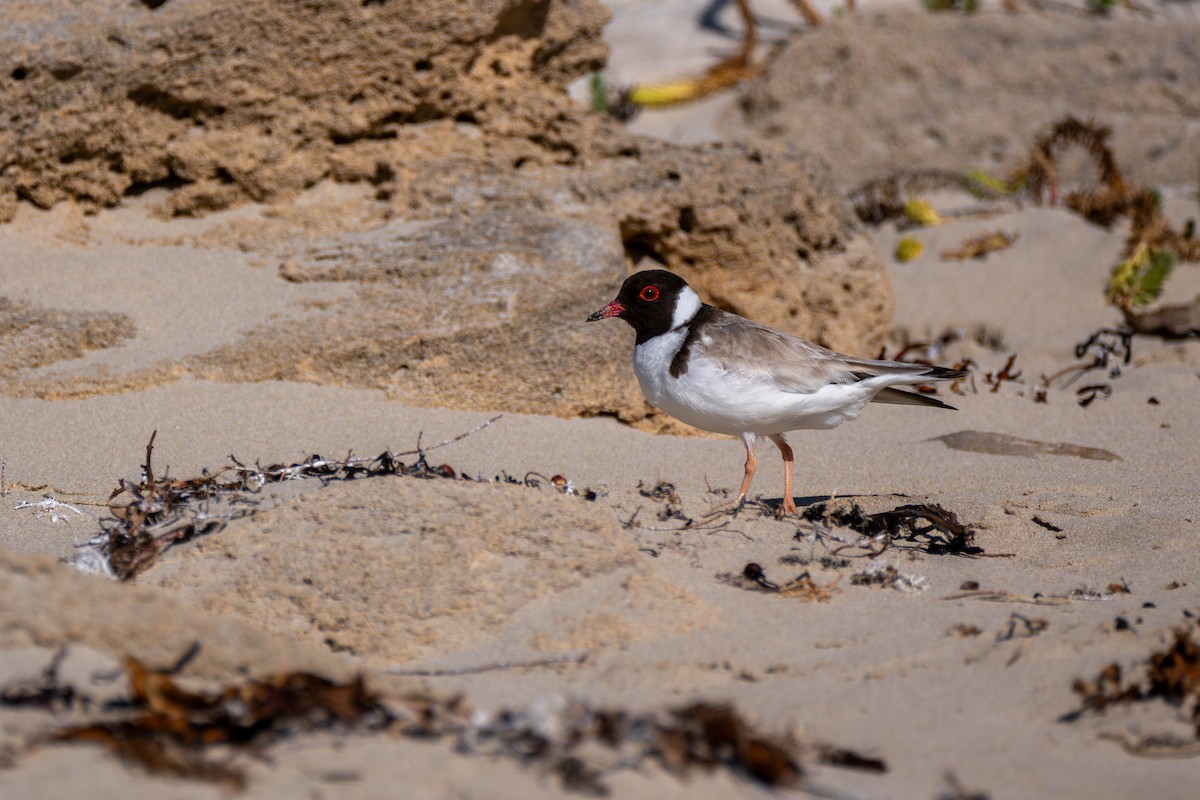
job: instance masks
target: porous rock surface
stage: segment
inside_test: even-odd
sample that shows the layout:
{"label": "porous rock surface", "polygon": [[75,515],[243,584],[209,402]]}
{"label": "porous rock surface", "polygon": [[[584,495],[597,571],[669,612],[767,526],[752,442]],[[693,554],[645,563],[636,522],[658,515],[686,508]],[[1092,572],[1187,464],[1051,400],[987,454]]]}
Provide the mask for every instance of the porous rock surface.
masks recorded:
{"label": "porous rock surface", "polygon": [[[826,165],[792,148],[775,144],[680,146],[633,137],[615,122],[572,105],[564,86],[604,62],[603,9],[591,0],[497,0],[480,4],[313,0],[300,9],[278,0],[172,0],[159,4],[98,3],[85,21],[71,5],[14,3],[14,25],[0,36],[0,96],[11,105],[0,129],[0,219],[22,198],[44,207],[69,201],[91,210],[156,185],[172,187],[161,206],[170,215],[210,212],[251,200],[275,202],[255,219],[211,217],[212,228],[185,241],[116,235],[117,240],[228,248],[275,269],[281,281],[339,284],[353,297],[245,322],[248,333],[232,344],[204,344],[183,360],[130,370],[89,370],[88,362],[16,376],[3,391],[24,396],[63,397],[122,391],[191,375],[222,381],[294,380],[379,388],[406,404],[576,416],[611,415],[648,429],[680,428],[651,409],[638,391],[629,364],[632,334],[620,323],[585,325],[586,316],[613,297],[629,270],[663,265],[684,275],[709,302],[845,351],[873,356],[891,326],[891,292],[881,259],[832,185]],[[301,206],[291,196],[322,180],[364,183],[374,188],[354,200]]]}
{"label": "porous rock surface", "polygon": [[608,13],[594,0],[451,0],[430,4],[415,0],[310,0],[300,4],[266,0],[168,0],[158,3],[94,0],[81,10],[75,3],[7,2],[0,46],[0,220],[11,218],[18,197],[46,208],[69,198],[93,207],[116,204],[123,195],[159,183],[180,187],[171,204],[175,213],[192,213],[246,199],[265,200],[293,194],[330,174],[334,149],[359,141],[394,137],[399,126],[441,119],[465,120],[510,137],[538,138],[553,146],[556,133],[544,123],[566,102],[560,87],[602,63],[607,51],[599,37]]}

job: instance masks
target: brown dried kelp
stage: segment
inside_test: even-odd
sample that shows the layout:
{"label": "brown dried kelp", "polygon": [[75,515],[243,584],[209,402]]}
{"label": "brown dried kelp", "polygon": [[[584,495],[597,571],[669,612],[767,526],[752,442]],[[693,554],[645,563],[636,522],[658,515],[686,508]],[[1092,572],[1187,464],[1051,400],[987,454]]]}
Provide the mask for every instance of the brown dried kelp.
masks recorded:
{"label": "brown dried kelp", "polygon": [[982,260],[990,253],[1006,249],[1014,245],[1019,239],[1019,234],[996,230],[978,235],[963,241],[959,247],[951,250],[943,251],[940,257],[944,260],[962,260],[973,259]]}
{"label": "brown dried kelp", "polygon": [[[1132,356],[1132,339],[1134,331],[1129,328],[1108,329],[1102,328],[1093,333],[1084,341],[1075,346],[1075,357],[1082,359],[1092,352],[1092,359],[1069,365],[1049,375],[1043,374],[1034,393],[1035,402],[1047,403],[1049,390],[1057,383],[1059,389],[1067,389],[1084,375],[1095,370],[1107,370],[1109,379],[1117,379],[1122,374],[1121,366],[1129,364]],[[1086,407],[1100,395],[1107,397],[1111,395],[1111,386],[1107,384],[1092,384],[1075,390],[1080,405]]]}
{"label": "brown dried kelp", "polygon": [[[806,508],[802,518],[813,522],[828,521],[839,527],[846,527],[863,535],[864,541],[845,545],[834,552],[839,552],[847,547],[866,546],[871,557],[876,557],[888,549],[896,538],[901,537],[906,541],[920,543],[924,551],[933,554],[948,554],[968,556],[984,555],[983,549],[973,543],[975,531],[958,521],[954,513],[936,504],[912,504],[900,506],[893,510],[872,514],[864,514],[857,503],[848,509],[827,510],[826,504],[818,503]],[[804,533],[797,533],[798,539]]]}
{"label": "brown dried kelp", "polygon": [[[234,790],[244,785],[246,776],[230,756],[242,751],[257,755],[274,741],[316,730],[332,728],[365,734],[384,732],[424,740],[451,739],[460,753],[513,758],[559,776],[564,789],[596,795],[607,795],[606,774],[638,768],[648,759],[675,773],[686,774],[695,769],[726,769],[770,787],[796,786],[804,775],[799,759],[803,747],[790,735],[770,736],[759,731],[729,706],[699,703],[658,713],[633,714],[622,710],[595,709],[583,703],[568,703],[556,708],[483,714],[459,699],[413,694],[394,699],[368,689],[361,676],[343,684],[306,672],[285,672],[266,679],[231,684],[214,691],[191,690],[175,679],[176,667],[154,671],[132,657],[125,662],[130,696],[110,705],[98,721],[62,728],[43,742],[99,743],[150,772],[221,783]],[[879,772],[887,770],[884,761],[831,745],[807,745],[817,760],[830,765]],[[213,754],[220,745],[224,761]]]}
{"label": "brown dried kelp", "polygon": [[[102,533],[84,545],[90,554],[99,553],[103,569],[124,581],[147,569],[171,546],[222,530],[231,521],[257,512],[257,496],[267,484],[312,477],[323,482],[352,480],[389,475],[419,478],[473,480],[447,464],[431,465],[426,458],[427,452],[460,440],[494,423],[497,416],[472,430],[432,446],[415,449],[396,454],[386,451],[373,459],[355,459],[351,454],[341,459],[329,459],[316,455],[297,463],[247,466],[230,455],[231,464],[213,473],[205,471],[200,477],[184,480],[155,476],[152,460],[156,432],[150,437],[139,483],[122,479],[110,496],[108,506],[113,517],[101,520]],[[498,475],[497,480],[537,488],[544,482],[533,472],[521,480]],[[577,494],[574,486],[562,476],[543,480],[563,494]],[[579,494],[593,501],[598,495],[594,491]],[[405,463],[399,457],[417,455],[416,461]]]}
{"label": "brown dried kelp", "polygon": [[1121,667],[1114,662],[1105,668],[1091,681],[1077,679],[1072,687],[1081,700],[1081,708],[1062,717],[1060,721],[1073,721],[1089,711],[1104,712],[1109,706],[1160,699],[1180,709],[1195,726],[1195,738],[1200,741],[1200,644],[1193,639],[1194,627],[1176,629],[1171,645],[1164,650],[1152,653],[1145,663],[1142,677],[1126,682]]}
{"label": "brown dried kelp", "polygon": [[973,544],[974,531],[958,521],[956,514],[937,504],[903,505],[891,511],[869,515],[866,519],[879,522],[884,525],[890,537],[894,538],[906,530],[906,539],[913,540],[924,539],[925,551],[934,554],[978,555],[984,552],[982,548]]}
{"label": "brown dried kelp", "polygon": [[1063,152],[1070,148],[1081,147],[1087,151],[1098,173],[1100,189],[1089,193],[1074,193],[1068,199],[1068,204],[1093,221],[1107,225],[1124,212],[1129,201],[1129,189],[1116,163],[1115,157],[1106,142],[1112,130],[1092,122],[1085,122],[1068,115],[1058,122],[1035,143],[1025,163],[1010,176],[1010,184],[1023,188],[1039,200],[1046,195],[1051,206],[1057,205],[1059,194],[1058,162]]}
{"label": "brown dried kelp", "polygon": [[790,598],[798,598],[807,602],[828,600],[837,590],[837,584],[841,578],[840,573],[832,582],[825,584],[818,584],[807,570],[784,584],[777,584],[767,579],[764,569],[758,563],[747,563],[740,576],[734,576],[727,573],[717,577],[723,582],[743,588],[749,588]]}
{"label": "brown dried kelp", "polygon": [[985,383],[991,386],[991,393],[997,393],[1004,382],[1008,382],[1021,383],[1020,379],[1022,374],[1022,370],[1012,371],[1017,357],[1017,354],[1011,354],[1001,369],[995,372],[990,372],[986,373],[984,379]]}
{"label": "brown dried kelp", "polygon": [[128,762],[135,763],[153,773],[224,783],[234,789],[244,786],[244,774],[234,766],[211,759],[209,751],[218,744],[260,746],[300,732],[332,727],[367,729],[381,729],[392,723],[395,715],[375,695],[367,691],[361,676],[343,685],[314,674],[302,672],[283,673],[264,680],[228,686],[217,692],[192,691],[179,685],[173,677],[174,669],[154,670],[132,657],[124,662],[131,693],[108,718],[96,722],[65,728],[48,737],[51,742],[86,742],[102,744]]}

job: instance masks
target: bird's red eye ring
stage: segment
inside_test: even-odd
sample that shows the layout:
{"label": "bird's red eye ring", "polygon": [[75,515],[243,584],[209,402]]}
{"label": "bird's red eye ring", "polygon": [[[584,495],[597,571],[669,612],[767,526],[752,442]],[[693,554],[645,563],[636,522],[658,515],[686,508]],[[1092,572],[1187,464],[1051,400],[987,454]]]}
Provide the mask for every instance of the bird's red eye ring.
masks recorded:
{"label": "bird's red eye ring", "polygon": [[656,286],[650,285],[645,287],[640,291],[639,296],[642,300],[649,302],[654,302],[659,298],[660,294],[659,290]]}

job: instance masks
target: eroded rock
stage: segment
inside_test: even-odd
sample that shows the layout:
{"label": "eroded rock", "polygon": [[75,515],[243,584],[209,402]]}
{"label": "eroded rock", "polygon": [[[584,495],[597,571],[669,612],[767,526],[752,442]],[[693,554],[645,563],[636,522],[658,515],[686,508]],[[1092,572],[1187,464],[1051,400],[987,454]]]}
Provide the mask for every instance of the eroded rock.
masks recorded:
{"label": "eroded rock", "polygon": [[45,208],[70,199],[92,208],[113,205],[124,196],[158,184],[176,187],[167,211],[186,215],[246,201],[290,196],[330,174],[336,152],[366,141],[393,139],[403,125],[446,119],[471,123],[495,134],[532,142],[532,146],[565,159],[571,156],[570,134],[545,123],[567,104],[563,86],[602,64],[607,51],[599,36],[608,14],[596,0],[509,0],[363,3],[358,0],[320,0],[298,7],[278,0],[198,0],[148,5],[115,1],[90,3],[86,15],[64,6],[35,1],[7,3],[0,40],[0,142],[0,221],[11,219],[18,197]]}

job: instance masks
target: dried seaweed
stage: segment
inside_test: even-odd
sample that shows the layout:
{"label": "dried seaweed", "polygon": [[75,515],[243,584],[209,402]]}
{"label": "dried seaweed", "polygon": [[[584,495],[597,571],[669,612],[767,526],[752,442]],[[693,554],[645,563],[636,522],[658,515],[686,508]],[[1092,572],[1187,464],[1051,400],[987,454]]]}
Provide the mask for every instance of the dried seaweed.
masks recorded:
{"label": "dried seaweed", "polygon": [[918,196],[941,190],[955,190],[967,192],[984,199],[1002,199],[1005,193],[971,174],[939,169],[918,169],[899,171],[879,179],[864,182],[850,191],[847,197],[860,220],[869,224],[880,224],[886,221],[905,218],[909,202]]}
{"label": "dried seaweed", "polygon": [[380,729],[392,723],[393,715],[374,694],[367,691],[361,676],[343,685],[314,674],[302,672],[282,673],[269,679],[226,687],[218,692],[193,691],[180,686],[173,677],[175,669],[155,670],[131,657],[124,662],[131,693],[112,718],[62,729],[48,738],[52,742],[88,742],[102,744],[128,762],[136,763],[152,773],[223,783],[235,789],[243,787],[245,776],[236,767],[213,760],[208,753],[214,745],[225,744],[261,746],[296,733],[330,727]]}
{"label": "dried seaweed", "polygon": [[61,648],[56,653],[37,679],[10,684],[0,689],[0,706],[13,707],[32,707],[50,711],[57,709],[74,707],[76,703],[84,700],[73,687],[60,681],[58,673],[66,654],[66,648]]}
{"label": "dried seaweed", "polygon": [[1073,721],[1088,712],[1103,712],[1111,706],[1159,699],[1180,709],[1194,726],[1194,738],[1200,742],[1200,644],[1193,639],[1194,628],[1181,628],[1174,631],[1172,643],[1164,650],[1152,653],[1144,664],[1143,675],[1127,682],[1120,666],[1115,663],[1108,665],[1091,681],[1076,679],[1072,687],[1081,700],[1081,708],[1062,717],[1059,721]]}
{"label": "dried seaweed", "polygon": [[[386,732],[403,737],[453,741],[458,753],[515,759],[557,776],[566,790],[596,795],[608,795],[604,779],[611,772],[639,768],[647,759],[683,776],[695,770],[725,769],[770,787],[798,786],[805,774],[800,764],[801,744],[789,734],[775,736],[762,733],[729,706],[699,703],[656,713],[632,713],[574,703],[525,711],[503,710],[491,715],[469,707],[458,697],[442,698],[416,693],[394,698],[369,690],[361,676],[343,684],[307,672],[285,672],[266,679],[240,682],[209,691],[186,689],[175,677],[178,665],[158,671],[131,657],[124,663],[129,685],[128,697],[110,705],[99,720],[59,729],[40,743],[99,743],[131,763],[154,773],[219,783],[234,791],[245,785],[245,774],[233,758],[239,751],[258,755],[272,743],[307,732],[331,728],[364,734]],[[884,761],[838,747],[816,743],[806,746],[822,764],[877,772],[887,771]]]}
{"label": "dried seaweed", "polygon": [[832,582],[825,584],[818,584],[809,572],[805,571],[786,583],[777,584],[768,580],[762,566],[756,563],[748,563],[738,577],[726,573],[717,577],[724,582],[732,585],[778,595],[789,598],[798,598],[807,602],[822,602],[828,600],[838,591],[837,586],[841,578],[840,573]]}
{"label": "dried seaweed", "polygon": [[1014,245],[1019,239],[1019,234],[998,230],[984,233],[966,240],[957,248],[942,252],[941,256],[942,260],[962,260],[973,259],[982,260],[990,253],[1006,249]]}
{"label": "dried seaweed", "polygon": [[1010,184],[1021,187],[1039,199],[1046,195],[1050,206],[1057,205],[1059,196],[1058,162],[1063,152],[1069,148],[1080,147],[1086,150],[1092,160],[1098,174],[1101,190],[1088,193],[1075,193],[1068,198],[1068,204],[1086,217],[1101,224],[1109,224],[1124,211],[1129,199],[1129,189],[1116,163],[1115,157],[1107,144],[1111,129],[1089,121],[1085,122],[1069,115],[1055,124],[1048,133],[1039,138],[1033,147],[1025,163],[1010,176]]}
{"label": "dried seaweed", "polygon": [[1008,382],[1021,383],[1020,379],[1022,374],[1022,370],[1017,370],[1013,373],[1013,369],[1017,356],[1016,354],[1011,354],[1006,361],[1004,367],[998,371],[986,373],[984,379],[985,383],[992,387],[990,393],[997,393],[1004,382]]}
{"label": "dried seaweed", "polygon": [[[1132,339],[1134,331],[1129,328],[1101,328],[1075,347],[1075,358],[1084,359],[1090,351],[1093,355],[1091,361],[1083,361],[1069,365],[1049,375],[1043,374],[1034,394],[1035,402],[1048,402],[1048,390],[1057,383],[1059,389],[1067,389],[1084,375],[1095,370],[1107,369],[1109,379],[1117,379],[1122,373],[1121,367],[1130,363],[1132,356]],[[1095,400],[1097,395],[1110,396],[1112,389],[1108,384],[1093,384],[1076,390],[1080,405],[1085,407]]]}
{"label": "dried seaweed", "polygon": [[840,552],[848,547],[865,547],[871,557],[876,557],[888,549],[897,538],[920,544],[926,553],[971,556],[984,555],[984,549],[974,544],[974,530],[959,522],[954,513],[936,504],[911,504],[900,506],[892,510],[868,515],[856,504],[847,509],[828,510],[826,504],[820,503],[808,507],[803,514],[804,519],[815,522],[828,521],[839,527],[847,527],[864,536],[861,541],[846,544],[834,552]]}
{"label": "dried seaweed", "polygon": [[[895,537],[906,530],[908,540],[925,539],[925,552],[935,554],[978,555],[984,552],[982,548],[973,544],[974,531],[959,522],[955,514],[936,504],[903,505],[891,511],[869,515],[866,519],[881,522],[885,527],[890,537]],[[921,527],[920,522],[928,523]]]}
{"label": "dried seaweed", "polygon": [[1068,116],[1054,125],[1051,131],[1037,141],[1025,163],[1012,174],[1010,182],[1027,190],[1040,202],[1044,194],[1050,205],[1057,205],[1059,192],[1058,160],[1067,148],[1082,147],[1091,159],[1097,174],[1097,184],[1089,189],[1073,191],[1065,197],[1066,204],[1091,222],[1108,227],[1123,219],[1129,219],[1130,227],[1122,259],[1113,270],[1106,292],[1107,299],[1130,317],[1134,309],[1145,305],[1158,297],[1176,260],[1200,261],[1200,242],[1191,223],[1179,232],[1166,219],[1162,210],[1162,198],[1155,190],[1133,185],[1126,181],[1107,142],[1112,131],[1107,127]]}
{"label": "dried seaweed", "polygon": [[850,578],[851,585],[882,588],[888,588],[898,591],[924,590],[927,586],[927,579],[922,576],[901,573],[895,566],[873,563],[866,569],[852,574]]}
{"label": "dried seaweed", "polygon": [[[372,459],[357,459],[351,454],[341,459],[327,459],[317,454],[296,463],[247,466],[230,455],[230,464],[213,473],[205,471],[198,477],[179,481],[155,474],[152,459],[156,431],[148,442],[139,483],[121,479],[109,499],[108,507],[112,517],[101,520],[102,533],[83,545],[86,555],[99,553],[103,570],[122,580],[130,579],[151,566],[162,554],[175,545],[222,530],[231,521],[259,511],[258,496],[265,485],[312,477],[324,483],[384,476],[399,476],[423,479],[482,480],[459,474],[450,464],[430,465],[426,453],[475,434],[501,417],[497,416],[469,431],[429,447],[421,447],[419,435],[417,449],[398,453],[387,451]],[[497,477],[495,481],[517,484],[536,489],[546,483],[560,493],[594,500],[600,495],[592,490],[579,491],[562,475],[546,478],[534,472],[519,480],[506,475]],[[399,457],[416,455],[416,460],[406,463]]]}
{"label": "dried seaweed", "polygon": [[1013,611],[1009,618],[1007,628],[996,635],[996,642],[1010,641],[1015,638],[1031,638],[1039,634],[1048,628],[1050,622],[1043,618],[1031,618]]}

